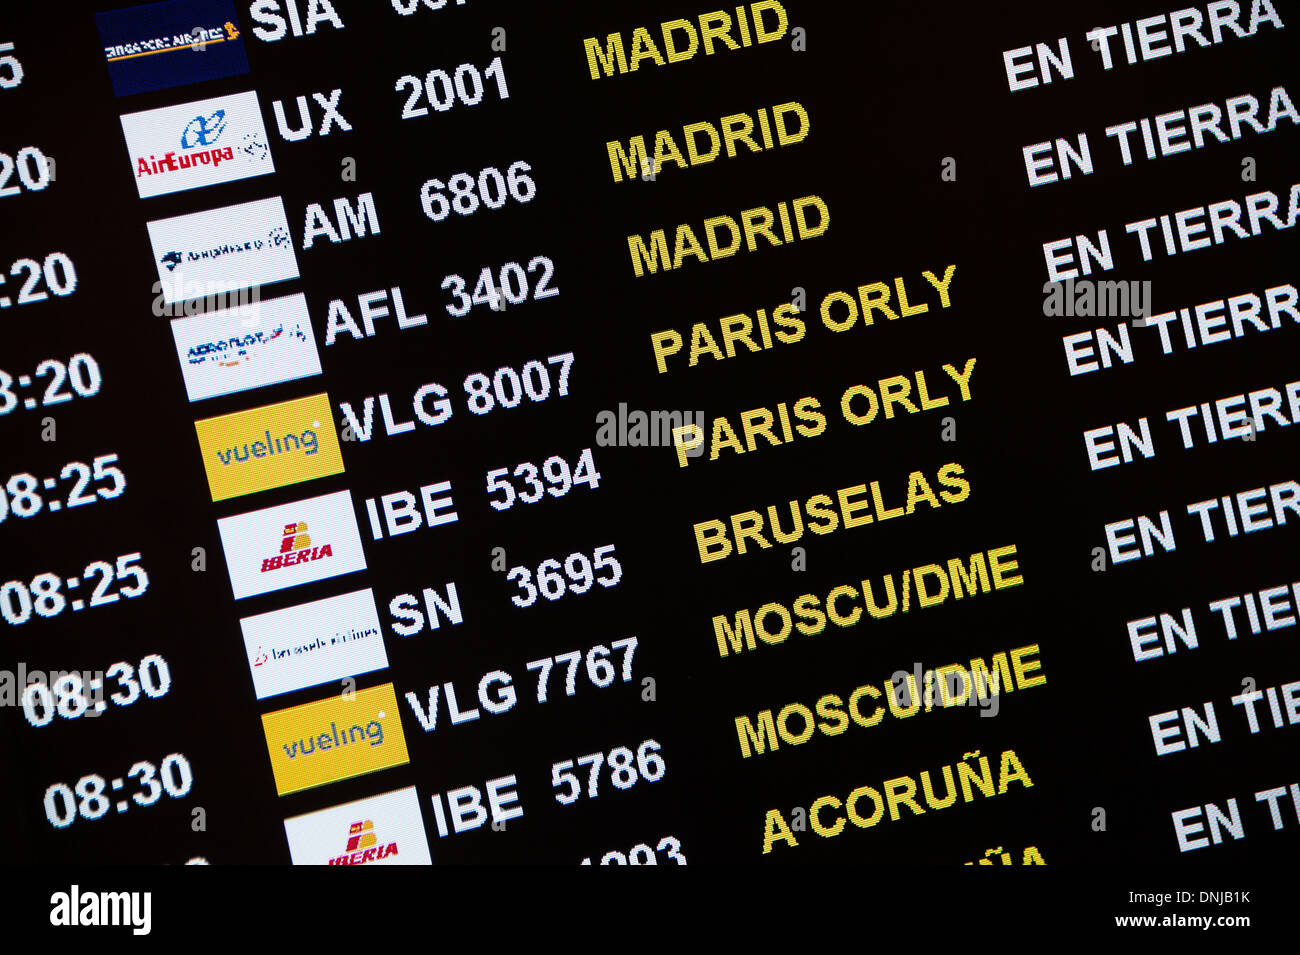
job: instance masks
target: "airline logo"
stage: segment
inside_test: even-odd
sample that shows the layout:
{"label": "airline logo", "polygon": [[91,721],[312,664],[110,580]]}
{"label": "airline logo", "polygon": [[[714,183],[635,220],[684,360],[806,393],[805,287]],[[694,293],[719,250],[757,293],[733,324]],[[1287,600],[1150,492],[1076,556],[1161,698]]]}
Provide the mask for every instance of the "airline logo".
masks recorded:
{"label": "airline logo", "polygon": [[278,795],[284,795],[408,763],[409,759],[393,685],[389,684],[265,714],[262,719]]}
{"label": "airline logo", "polygon": [[273,173],[275,169],[256,93],[249,92],[123,115],[121,121],[139,196],[145,198]]}
{"label": "airline logo", "polygon": [[256,695],[260,699],[364,673],[387,668],[388,664],[373,593],[366,589],[246,618],[240,621]]}
{"label": "airline logo", "polygon": [[283,820],[293,865],[430,865],[431,861],[416,788],[414,786]]}
{"label": "airline logo", "polygon": [[213,502],[344,472],[344,467],[332,417],[328,395],[321,394],[197,421],[195,425]]}
{"label": "airline logo", "polygon": [[232,0],[167,0],[159,2],[96,14],[96,22],[115,95],[121,96],[247,73],[249,68]]}
{"label": "airline logo", "polygon": [[188,397],[191,402],[313,376],[321,374],[321,365],[305,298],[302,293],[243,306],[172,320],[172,331]]}
{"label": "airline logo", "polygon": [[220,519],[218,525],[234,597],[240,599],[366,569],[366,564],[352,503],[347,490]]}
{"label": "airline logo", "polygon": [[275,197],[217,209],[153,221],[147,225],[164,301],[170,304],[191,298],[299,278],[299,269],[282,199]]}

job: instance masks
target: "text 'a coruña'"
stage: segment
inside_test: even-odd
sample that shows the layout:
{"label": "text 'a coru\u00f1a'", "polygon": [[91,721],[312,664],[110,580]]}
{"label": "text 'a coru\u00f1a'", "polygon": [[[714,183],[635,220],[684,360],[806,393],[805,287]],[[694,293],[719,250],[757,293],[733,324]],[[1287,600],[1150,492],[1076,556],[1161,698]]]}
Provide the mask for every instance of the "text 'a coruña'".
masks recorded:
{"label": "text 'a coru\u00f1a'", "polygon": [[[844,832],[847,822],[861,829],[871,828],[882,822],[887,811],[889,821],[899,821],[901,807],[906,807],[912,815],[924,815],[927,811],[917,799],[918,779],[905,775],[883,781],[881,791],[869,785],[856,788],[843,799],[833,795],[824,795],[814,800],[809,808],[808,821],[813,832],[823,838],[833,838]],[[972,803],[976,792],[987,798],[1007,794],[1009,783],[1016,782],[1026,790],[1034,785],[1027,771],[1014,751],[1009,749],[1001,753],[1001,762],[995,786],[989,758],[977,752],[963,754],[963,759],[955,764],[956,782],[953,765],[944,765],[939,771],[943,780],[943,796],[936,795],[934,782],[928,769],[919,773],[919,783],[925,805],[932,811],[948,808],[956,803],[959,793],[963,802]],[[769,854],[777,842],[796,848],[799,842],[779,809],[769,809],[765,817],[762,853]],[[971,763],[978,756],[978,763]]]}

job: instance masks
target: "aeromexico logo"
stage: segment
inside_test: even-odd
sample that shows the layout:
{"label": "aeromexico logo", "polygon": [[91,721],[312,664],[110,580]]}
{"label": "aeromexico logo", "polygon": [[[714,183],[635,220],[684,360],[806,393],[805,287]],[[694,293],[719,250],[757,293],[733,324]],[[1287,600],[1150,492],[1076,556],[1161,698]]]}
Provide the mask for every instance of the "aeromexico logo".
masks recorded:
{"label": "aeromexico logo", "polygon": [[264,162],[269,154],[269,146],[262,131],[247,133],[239,143],[232,143],[229,136],[224,143],[220,142],[228,127],[227,113],[226,109],[216,109],[211,114],[195,116],[186,123],[178,139],[180,151],[168,151],[160,157],[155,154],[137,156],[135,161],[137,178],[161,176],[201,166],[219,167],[222,163],[237,159]]}
{"label": "aeromexico logo", "polygon": [[288,229],[276,226],[270,230],[265,239],[258,239],[230,242],[196,250],[171,250],[159,257],[160,263],[166,266],[168,272],[173,271],[184,262],[195,262],[254,252],[260,252],[292,245]]}
{"label": "aeromexico logo", "polygon": [[308,329],[303,322],[283,323],[269,331],[258,331],[200,343],[190,347],[187,351],[187,360],[190,365],[216,364],[223,367],[233,367],[250,360],[263,346],[286,344],[295,341],[308,341]]}

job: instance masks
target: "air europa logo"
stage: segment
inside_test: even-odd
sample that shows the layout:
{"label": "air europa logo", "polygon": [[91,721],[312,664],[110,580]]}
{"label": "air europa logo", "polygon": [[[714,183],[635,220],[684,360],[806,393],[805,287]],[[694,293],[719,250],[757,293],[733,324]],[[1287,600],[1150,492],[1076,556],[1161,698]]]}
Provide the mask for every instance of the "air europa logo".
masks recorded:
{"label": "air europa logo", "polygon": [[213,502],[343,472],[344,468],[327,394],[313,396],[195,422]]}
{"label": "air europa logo", "polygon": [[226,114],[225,110],[218,109],[209,117],[197,116],[188,123],[181,137],[181,147],[188,149],[193,148],[197,145],[208,146],[214,144],[225,130],[226,122]]}
{"label": "air europa logo", "polygon": [[233,160],[235,152],[231,146],[203,149],[197,148],[213,146],[220,138],[226,127],[226,110],[218,109],[209,116],[198,115],[187,123],[179,139],[180,148],[184,151],[178,158],[176,152],[168,151],[161,161],[152,153],[148,158],[140,157],[136,160],[136,177],[164,174],[203,165],[219,166],[221,162]]}
{"label": "air europa logo", "polygon": [[267,746],[279,796],[409,762],[393,685],[389,684],[266,714],[262,717]]}
{"label": "air europa logo", "polygon": [[256,93],[250,91],[120,116],[140,198],[144,198],[267,174],[275,171]]}

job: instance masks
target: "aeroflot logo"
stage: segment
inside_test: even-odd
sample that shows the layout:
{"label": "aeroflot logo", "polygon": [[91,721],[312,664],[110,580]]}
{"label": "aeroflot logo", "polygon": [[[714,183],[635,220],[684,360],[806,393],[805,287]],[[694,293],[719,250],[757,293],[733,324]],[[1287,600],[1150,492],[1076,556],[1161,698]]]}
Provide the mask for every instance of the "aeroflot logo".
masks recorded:
{"label": "aeroflot logo", "polygon": [[321,394],[200,421],[195,424],[212,495],[215,501],[343,472],[344,468],[327,394]]}
{"label": "aeroflot logo", "polygon": [[223,367],[233,367],[249,360],[259,346],[266,346],[279,341],[286,335],[301,342],[306,342],[309,336],[301,323],[283,323],[269,332],[258,331],[219,340],[203,342],[190,347],[186,356],[189,364],[196,365],[213,362]]}
{"label": "aeroflot logo", "polygon": [[409,762],[393,685],[389,684],[266,714],[262,717],[266,741],[278,792],[282,795]]}

